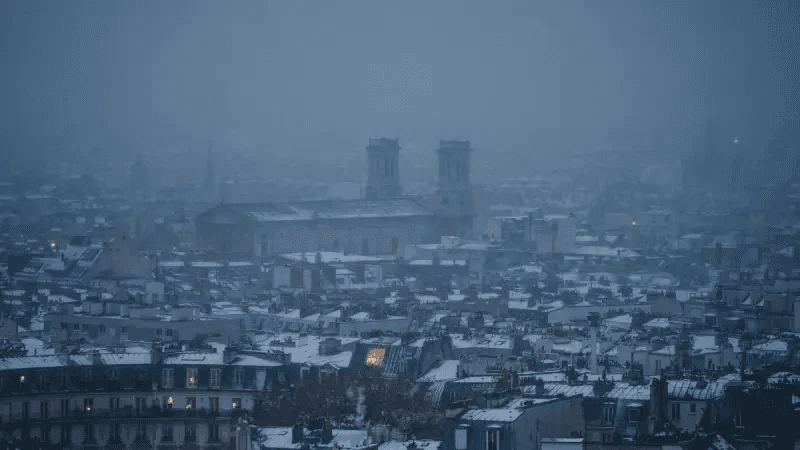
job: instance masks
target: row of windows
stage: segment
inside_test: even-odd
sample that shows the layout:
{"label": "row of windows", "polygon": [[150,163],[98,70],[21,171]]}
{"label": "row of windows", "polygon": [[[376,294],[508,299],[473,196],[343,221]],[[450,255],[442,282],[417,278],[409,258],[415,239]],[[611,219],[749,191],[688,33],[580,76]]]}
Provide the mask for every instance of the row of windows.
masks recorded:
{"label": "row of windows", "polygon": [[[170,368],[166,368],[162,370],[162,386],[165,388],[174,388],[174,369]],[[198,368],[188,368],[186,372],[186,387],[198,387]],[[217,368],[212,368],[210,371],[210,387],[220,387],[221,383],[221,369]],[[234,378],[233,383],[234,387],[240,388],[243,386],[244,374],[244,369],[236,369],[234,372]]]}
{"label": "row of windows", "polygon": [[[79,331],[88,332],[90,328],[90,324],[83,324],[73,323],[71,327],[73,331]],[[62,331],[70,331],[70,324],[65,322],[60,323],[60,327]],[[98,331],[101,333],[106,333],[106,326],[102,324],[98,326]],[[121,333],[128,333],[128,327],[124,326],[120,330]]]}
{"label": "row of windows", "polygon": [[[43,419],[57,418],[51,415],[50,404],[47,400],[34,403],[34,407],[37,408],[38,418]],[[12,406],[11,411],[19,411],[21,420],[30,420],[31,402],[24,402],[16,406]],[[72,412],[69,399],[62,399],[59,404],[58,418],[69,418]],[[151,405],[153,407],[158,407],[160,402],[162,409],[171,409],[176,406],[172,396],[166,396],[161,402],[154,399]],[[95,406],[94,398],[84,398],[82,412],[91,414]],[[212,411],[220,411],[220,397],[209,397],[209,402],[208,409]],[[135,408],[138,412],[142,412],[147,406],[147,401],[145,397],[135,397]],[[120,397],[112,397],[108,399],[109,401],[109,411],[120,411]],[[193,396],[191,397],[186,397],[183,407],[188,410],[197,408],[197,398]],[[243,405],[242,398],[231,398],[231,409],[242,409]]]}
{"label": "row of windows", "polygon": [[[174,369],[170,368],[166,368],[162,370],[162,386],[165,388],[174,388]],[[186,372],[186,387],[198,387],[198,368],[188,368]],[[210,371],[210,387],[221,387],[221,379],[222,369],[213,367]],[[242,388],[244,379],[244,369],[235,369],[233,383],[234,387]],[[81,382],[92,382],[94,377],[92,369],[86,369],[81,372]],[[115,369],[105,371],[105,380],[114,380],[119,378],[119,371]],[[67,373],[61,373],[60,381],[61,387],[66,387],[68,383],[68,377]],[[38,385],[43,388],[46,384],[45,374],[38,374]],[[19,379],[20,387],[31,381],[25,375],[20,375]]]}
{"label": "row of windows", "polygon": [[[334,251],[341,251],[343,248],[339,240],[335,238],[330,247],[320,242],[317,243],[317,250],[324,250],[328,249]],[[360,251],[367,255],[370,251],[369,240],[366,238],[362,238],[361,249]],[[391,248],[393,253],[397,252],[399,245],[399,237],[391,237]],[[269,246],[266,237],[262,237],[261,251],[264,253],[269,253]],[[284,238],[283,233],[280,233],[279,237]],[[461,205],[465,204],[462,198]],[[355,251],[354,247],[352,250]]]}
{"label": "row of windows", "polygon": [[[96,444],[94,424],[90,423],[83,424],[83,444]],[[185,424],[185,442],[196,442],[197,436],[197,425],[193,424]],[[121,440],[120,423],[114,423],[109,425],[109,441],[114,442]],[[170,424],[164,424],[162,427],[163,432],[161,441],[166,442],[174,442],[174,427]],[[209,424],[209,441],[215,442],[220,440],[220,429],[218,424]],[[61,427],[60,442],[64,443],[68,443],[72,441],[70,427]],[[141,441],[147,439],[146,425],[137,425],[135,439]],[[41,438],[43,442],[51,442],[51,427],[44,427]]]}

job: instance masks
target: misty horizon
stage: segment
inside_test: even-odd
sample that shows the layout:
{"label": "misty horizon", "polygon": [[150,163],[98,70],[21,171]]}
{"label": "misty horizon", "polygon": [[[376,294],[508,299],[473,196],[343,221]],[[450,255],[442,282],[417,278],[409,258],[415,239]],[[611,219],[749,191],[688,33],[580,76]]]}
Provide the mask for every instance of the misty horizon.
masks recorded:
{"label": "misty horizon", "polygon": [[783,96],[797,79],[797,44],[787,39],[793,28],[790,2],[505,2],[496,7],[475,2],[375,4],[365,2],[284,4],[271,2],[243,2],[230,7],[213,2],[130,3],[126,4],[13,2],[3,5],[3,111],[1,135],[13,137],[23,148],[25,140],[49,135],[81,153],[97,148],[111,155],[153,154],[194,149],[202,156],[210,139],[219,150],[254,149],[269,155],[289,153],[329,161],[361,152],[368,137],[399,137],[404,154],[432,152],[439,139],[469,139],[475,144],[477,161],[519,157],[559,166],[559,154],[577,154],[609,148],[626,148],[668,157],[690,153],[707,120],[714,120],[750,139],[738,138],[756,154],[766,148],[779,121],[797,122],[796,96]]}

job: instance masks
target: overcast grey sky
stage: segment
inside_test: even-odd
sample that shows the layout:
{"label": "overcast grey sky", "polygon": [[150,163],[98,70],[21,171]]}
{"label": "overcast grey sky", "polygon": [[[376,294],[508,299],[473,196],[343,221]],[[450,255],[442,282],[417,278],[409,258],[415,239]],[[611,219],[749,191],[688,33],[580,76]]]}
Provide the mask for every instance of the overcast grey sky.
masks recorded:
{"label": "overcast grey sky", "polygon": [[789,93],[792,80],[797,81],[797,49],[798,9],[784,2],[718,1],[299,1],[135,1],[129,2],[8,0],[0,3],[2,36],[0,134],[64,134],[102,146],[110,136],[121,136],[133,146],[167,147],[185,141],[267,146],[276,150],[295,148],[300,152],[333,151],[350,146],[362,148],[368,136],[399,136],[407,146],[426,145],[439,138],[471,138],[477,147],[543,151],[541,141],[576,140],[569,145],[588,147],[614,129],[672,134],[676,146],[686,145],[688,129],[712,116],[735,123],[767,127],[770,118],[786,115],[787,99],[794,98],[789,113],[797,115],[797,92]]}

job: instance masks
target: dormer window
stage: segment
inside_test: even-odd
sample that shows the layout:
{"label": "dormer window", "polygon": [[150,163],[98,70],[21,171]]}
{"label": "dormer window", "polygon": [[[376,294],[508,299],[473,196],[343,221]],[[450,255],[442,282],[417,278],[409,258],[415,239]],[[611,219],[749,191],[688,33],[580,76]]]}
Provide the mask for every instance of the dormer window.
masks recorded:
{"label": "dormer window", "polygon": [[238,388],[241,389],[243,385],[244,373],[245,372],[241,369],[236,369],[234,373],[234,388]]}
{"label": "dormer window", "polygon": [[486,433],[487,437],[487,443],[486,450],[500,450],[500,426],[496,425],[491,425]]}
{"label": "dormer window", "polygon": [[220,387],[221,379],[221,369],[216,368],[212,368],[210,371],[210,381],[211,387]]}
{"label": "dormer window", "polygon": [[462,427],[455,430],[455,450],[466,450],[468,447],[468,433],[469,429],[465,426]]}

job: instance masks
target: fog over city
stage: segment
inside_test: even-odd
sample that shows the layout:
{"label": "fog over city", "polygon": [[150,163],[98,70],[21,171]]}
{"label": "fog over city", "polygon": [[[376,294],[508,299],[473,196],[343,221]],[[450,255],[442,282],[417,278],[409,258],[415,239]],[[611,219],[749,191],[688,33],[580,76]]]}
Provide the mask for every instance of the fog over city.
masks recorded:
{"label": "fog over city", "polygon": [[786,0],[410,1],[73,1],[10,0],[0,3],[0,448],[164,448],[448,450],[597,449],[743,449],[800,448],[800,309],[800,2]]}
{"label": "fog over city", "polygon": [[517,176],[527,172],[515,160],[538,170],[563,162],[565,155],[608,149],[632,149],[656,158],[674,158],[690,150],[708,120],[717,120],[731,142],[735,133],[752,154],[760,154],[782,121],[797,120],[797,26],[791,2],[684,2],[680,1],[548,2],[289,2],[243,1],[233,5],[217,2],[8,2],[3,8],[2,135],[16,140],[17,151],[27,154],[44,138],[81,156],[98,147],[110,160],[130,163],[137,152],[153,157],[167,153],[203,157],[209,139],[221,150],[245,152],[265,171],[274,157],[333,162],[358,158],[364,137],[384,135],[402,138],[405,160],[428,154],[440,137],[469,138],[484,151],[475,159]]}

